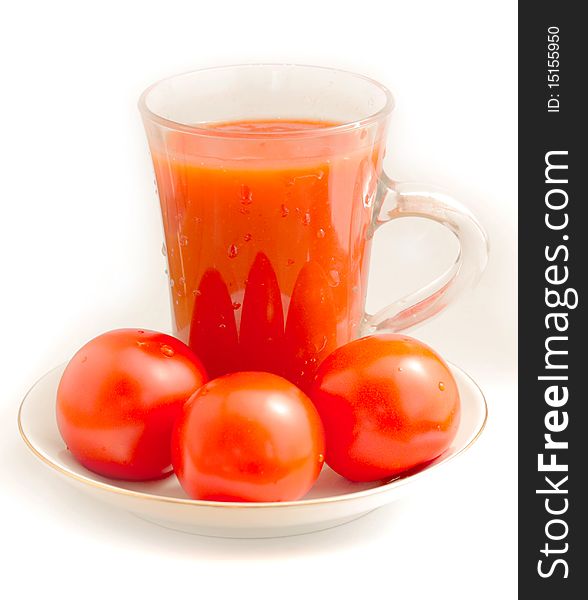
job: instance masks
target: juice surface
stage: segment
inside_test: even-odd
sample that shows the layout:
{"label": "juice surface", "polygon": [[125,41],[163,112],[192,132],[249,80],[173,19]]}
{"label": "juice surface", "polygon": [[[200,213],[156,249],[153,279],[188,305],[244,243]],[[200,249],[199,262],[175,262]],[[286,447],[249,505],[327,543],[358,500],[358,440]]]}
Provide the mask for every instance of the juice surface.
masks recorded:
{"label": "juice surface", "polygon": [[[217,123],[206,127],[218,136],[170,132],[151,148],[162,208],[169,269],[175,333],[196,351],[211,377],[238,370],[261,370],[277,373],[306,389],[321,361],[335,348],[355,337],[363,314],[370,245],[369,234],[377,176],[382,158],[380,144],[365,139],[366,130],[331,132],[322,122],[270,120]],[[309,137],[288,136],[289,132],[311,132]]]}

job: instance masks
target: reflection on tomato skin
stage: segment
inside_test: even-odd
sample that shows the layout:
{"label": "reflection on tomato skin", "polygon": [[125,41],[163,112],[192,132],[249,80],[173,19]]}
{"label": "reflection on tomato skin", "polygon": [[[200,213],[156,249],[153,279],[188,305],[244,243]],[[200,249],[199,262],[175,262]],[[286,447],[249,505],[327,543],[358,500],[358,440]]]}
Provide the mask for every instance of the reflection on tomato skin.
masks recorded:
{"label": "reflection on tomato skin", "polygon": [[285,371],[284,376],[303,390],[308,389],[318,366],[336,347],[337,337],[337,318],[331,289],[325,272],[317,262],[308,262],[302,268],[297,277],[289,307],[285,331],[284,365]]}
{"label": "reflection on tomato skin", "polygon": [[224,281],[218,270],[211,268],[204,273],[197,290],[192,317],[190,331],[189,345],[196,353],[204,365],[211,379],[238,369],[238,337],[231,297]]}
{"label": "reflection on tomato skin", "polygon": [[281,293],[277,277],[270,261],[264,253],[258,252],[249,272],[243,300],[240,327],[239,347],[240,353],[240,369],[250,371],[265,371],[281,374],[283,370],[283,355],[284,321]]}

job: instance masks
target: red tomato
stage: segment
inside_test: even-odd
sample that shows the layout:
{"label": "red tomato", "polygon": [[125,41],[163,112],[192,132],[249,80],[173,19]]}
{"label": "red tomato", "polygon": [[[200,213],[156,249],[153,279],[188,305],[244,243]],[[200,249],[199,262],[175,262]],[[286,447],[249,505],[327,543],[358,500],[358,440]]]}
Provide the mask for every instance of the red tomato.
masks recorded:
{"label": "red tomato", "polygon": [[189,496],[198,499],[222,501],[276,501],[295,500],[305,495],[318,477],[324,461],[324,433],[318,413],[309,398],[294,385],[277,375],[260,372],[236,372],[211,381],[196,392],[185,405],[174,429],[172,440],[172,461],[179,481]]}
{"label": "red tomato", "polygon": [[455,436],[459,422],[460,404],[456,383],[446,363],[429,346],[409,337],[389,334],[366,337],[352,342],[337,349],[321,364],[309,394],[318,410],[324,425],[327,445],[326,462],[336,472],[352,481],[371,481],[391,477],[437,457],[448,448]]}
{"label": "red tomato", "polygon": [[196,355],[182,342],[168,335],[147,330],[121,329],[105,333],[90,341],[77,352],[68,364],[62,376],[58,389],[56,410],[58,427],[65,442],[76,459],[88,469],[108,477],[131,480],[145,480],[165,477],[171,473],[170,445],[172,426],[184,403],[206,380],[206,374]]}

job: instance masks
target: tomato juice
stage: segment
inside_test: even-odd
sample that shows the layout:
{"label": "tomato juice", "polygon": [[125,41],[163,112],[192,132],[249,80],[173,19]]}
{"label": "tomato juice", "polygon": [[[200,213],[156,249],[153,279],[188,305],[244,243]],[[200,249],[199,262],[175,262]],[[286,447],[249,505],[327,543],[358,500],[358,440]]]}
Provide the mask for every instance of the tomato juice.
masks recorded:
{"label": "tomato juice", "polygon": [[281,375],[303,388],[307,387],[321,361],[334,349],[356,337],[363,315],[369,258],[373,206],[382,157],[383,144],[368,127],[352,129],[325,122],[292,120],[258,120],[209,124],[184,131],[166,129],[150,143],[162,210],[170,282],[174,333],[197,353],[211,377],[239,370],[264,370]]}

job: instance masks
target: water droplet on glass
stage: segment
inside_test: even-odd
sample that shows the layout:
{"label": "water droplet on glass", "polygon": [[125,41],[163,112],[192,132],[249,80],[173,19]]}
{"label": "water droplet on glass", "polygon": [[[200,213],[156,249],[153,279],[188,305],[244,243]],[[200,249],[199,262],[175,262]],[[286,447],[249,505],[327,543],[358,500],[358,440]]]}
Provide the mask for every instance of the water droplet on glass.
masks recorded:
{"label": "water droplet on glass", "polygon": [[364,128],[361,132],[360,135],[360,139],[364,139],[367,135],[367,129]]}
{"label": "water droplet on glass", "polygon": [[245,215],[251,214],[250,213],[249,209],[245,207],[241,207],[240,210],[241,213]]}
{"label": "water droplet on glass", "polygon": [[196,224],[200,224],[202,222],[202,218],[200,217],[194,217],[194,221]]}
{"label": "water droplet on glass", "polygon": [[244,234],[243,238],[245,242],[249,242],[252,238],[253,237],[251,233],[248,233]]}
{"label": "water droplet on glass", "polygon": [[309,211],[305,212],[302,218],[302,224],[306,226],[310,224],[311,220],[311,216],[309,212],[307,212]]}
{"label": "water droplet on glass", "polygon": [[175,354],[174,350],[170,346],[166,344],[161,344],[160,349],[161,353],[168,357],[173,357]]}
{"label": "water droplet on glass", "polygon": [[289,210],[286,206],[287,205],[282,204],[281,207],[281,215],[282,217],[286,217],[288,216],[290,211]]}
{"label": "water droplet on glass", "polygon": [[179,244],[184,247],[188,245],[188,237],[185,235],[180,235],[179,240]]}
{"label": "water droplet on glass", "polygon": [[85,356],[81,359],[81,363],[85,363],[86,362],[88,357],[86,356]]}
{"label": "water droplet on glass", "polygon": [[295,262],[295,260],[291,258],[288,258],[287,261],[287,265],[290,266],[294,264]]}
{"label": "water droplet on glass", "polygon": [[226,328],[226,324],[225,323],[221,323],[220,325],[219,323],[219,328],[223,329]]}
{"label": "water droplet on glass", "polygon": [[444,382],[440,381],[438,385],[440,391],[444,391],[445,390],[445,386]]}
{"label": "water droplet on glass", "polygon": [[202,292],[200,290],[196,289],[192,291],[192,294],[196,297],[197,297],[201,296]]}
{"label": "water droplet on glass", "polygon": [[323,463],[324,461],[324,456],[323,454],[319,454],[318,457],[318,461],[319,463]]}
{"label": "water droplet on glass", "polygon": [[143,347],[147,346],[147,343],[142,341],[137,341],[136,344],[138,347]]}
{"label": "water droplet on glass", "polygon": [[340,276],[338,271],[334,269],[329,271],[329,285],[332,287],[336,287],[339,285],[340,281]]}
{"label": "water droplet on glass", "polygon": [[181,276],[178,281],[178,282],[181,286],[185,286],[186,281],[184,277],[182,276]]}
{"label": "water droplet on glass", "polygon": [[253,201],[252,197],[252,194],[250,188],[246,185],[242,185],[241,188],[241,203],[245,206],[251,205]]}
{"label": "water droplet on glass", "polygon": [[167,268],[165,268],[164,271],[165,275],[167,276],[169,273]]}
{"label": "water droplet on glass", "polygon": [[169,280],[169,286],[173,288],[175,284],[175,282],[173,278]]}
{"label": "water droplet on glass", "polygon": [[177,305],[179,305],[179,301],[177,298],[175,301],[176,306]]}
{"label": "water droplet on glass", "polygon": [[359,286],[355,285],[356,286],[353,286],[351,291],[355,294],[359,293]]}
{"label": "water droplet on glass", "polygon": [[315,343],[316,353],[318,354],[326,347],[328,340],[329,339],[325,336],[322,336],[322,338],[321,342],[317,345]]}
{"label": "water droplet on glass", "polygon": [[237,257],[239,251],[237,246],[235,244],[231,244],[228,249],[227,253],[229,258],[233,258]]}
{"label": "water droplet on glass", "polygon": [[325,230],[321,228],[319,230],[318,228],[317,234],[316,234],[319,239],[321,239],[325,237]]}
{"label": "water droplet on glass", "polygon": [[161,252],[163,256],[167,256],[167,252],[166,248],[165,243],[163,243],[161,248]]}
{"label": "water droplet on glass", "polygon": [[401,372],[404,370],[402,367],[398,367],[398,371]]}
{"label": "water droplet on glass", "polygon": [[142,334],[141,335],[145,333],[144,330],[138,330],[138,334]]}
{"label": "water droplet on glass", "polygon": [[233,302],[232,305],[232,306],[234,310],[238,310],[241,306],[241,303],[237,302]]}
{"label": "water droplet on glass", "polygon": [[172,246],[169,253],[171,257],[174,257],[175,251],[174,247]]}
{"label": "water droplet on glass", "polygon": [[377,182],[377,178],[373,164],[370,159],[366,158],[360,162],[360,173],[359,175],[362,187],[361,192],[362,203],[364,207],[369,208],[372,206],[376,195]]}

